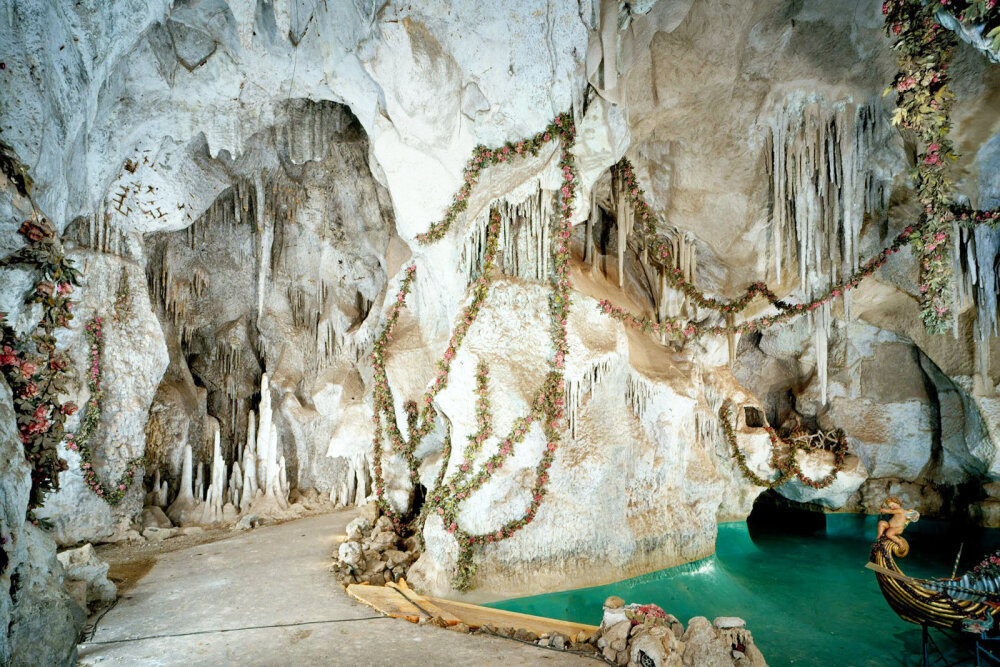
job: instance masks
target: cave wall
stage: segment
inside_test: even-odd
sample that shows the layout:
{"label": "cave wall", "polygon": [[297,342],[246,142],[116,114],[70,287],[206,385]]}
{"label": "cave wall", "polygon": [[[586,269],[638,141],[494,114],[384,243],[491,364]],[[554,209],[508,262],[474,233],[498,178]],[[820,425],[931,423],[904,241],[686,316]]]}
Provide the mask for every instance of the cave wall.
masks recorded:
{"label": "cave wall", "polygon": [[[574,285],[568,376],[572,419],[552,471],[552,491],[532,526],[482,551],[477,586],[484,596],[600,583],[709,555],[718,521],[744,519],[760,491],[737,470],[717,422],[722,401],[760,407],[775,426],[796,417],[814,428],[845,428],[852,453],[837,484],[817,492],[793,481],[778,490],[790,500],[868,512],[891,490],[926,511],[954,512],[959,485],[976,519],[996,524],[999,503],[983,484],[1000,478],[996,454],[1000,344],[985,332],[997,245],[992,236],[967,240],[959,275],[965,288],[956,337],[930,337],[919,323],[915,261],[905,251],[846,302],[761,337],[664,346],[599,314],[596,301],[606,297],[634,309],[708,319],[659,283],[624,241],[608,167],[627,154],[665,231],[678,238],[697,286],[725,295],[766,278],[782,297],[805,298],[883,246],[915,214],[905,172],[913,145],[888,125],[889,101],[880,96],[895,71],[877,4],[785,0],[656,2],[621,10],[610,31],[597,3],[421,3],[419,7],[372,2],[210,0],[61,7],[36,0],[17,0],[0,23],[0,79],[17,94],[0,96],[0,135],[31,169],[33,205],[63,228],[85,273],[78,319],[63,340],[83,368],[81,326],[90,314],[112,312],[123,267],[134,295],[130,318],[109,328],[108,380],[114,403],[102,418],[99,470],[114,478],[130,456],[145,456],[145,483],[167,482],[169,503],[181,492],[186,446],[206,488],[218,429],[224,478],[242,458],[265,372],[277,440],[289,483],[339,502],[362,501],[371,490],[371,346],[408,263],[419,269],[388,363],[400,424],[405,400],[420,398],[468,293],[486,213],[498,201],[521,236],[504,247],[504,278],[456,360],[455,378],[438,402],[460,446],[471,429],[475,359],[489,359],[496,368],[498,419],[510,423],[538,383],[548,349],[544,323],[548,201],[561,185],[554,149],[485,172],[456,228],[434,246],[415,240],[449,205],[471,149],[535,134],[558,112],[574,109],[581,191],[573,208]],[[999,70],[971,47],[960,47],[955,72],[959,188],[983,206],[996,194]],[[73,453],[64,453],[71,467],[46,509],[63,544],[126,533],[148,499],[138,486],[112,508],[81,485]],[[460,519],[471,530],[486,530],[523,506],[524,480],[545,441],[530,435],[517,460],[469,502]],[[429,547],[410,577],[428,591],[449,592],[458,547],[433,519],[424,528]],[[767,474],[770,448],[762,429],[743,420],[736,429],[754,470]],[[32,206],[0,196],[0,253],[16,249],[16,228]],[[402,509],[414,494],[405,466],[389,457],[389,497]],[[441,462],[442,427],[420,449],[422,485],[430,485]],[[0,291],[0,304],[14,313],[27,282],[13,275]],[[827,460],[820,455],[803,466],[820,478]]]}

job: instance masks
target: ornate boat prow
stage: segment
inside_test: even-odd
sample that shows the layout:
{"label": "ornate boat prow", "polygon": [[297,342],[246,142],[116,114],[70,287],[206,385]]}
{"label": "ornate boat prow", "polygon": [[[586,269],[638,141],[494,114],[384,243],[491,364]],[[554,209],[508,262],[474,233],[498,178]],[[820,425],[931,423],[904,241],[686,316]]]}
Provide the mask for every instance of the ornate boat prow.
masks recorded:
{"label": "ornate boat prow", "polygon": [[909,545],[903,537],[897,536],[898,543],[886,537],[879,538],[871,548],[869,569],[874,570],[882,593],[889,605],[903,620],[926,627],[931,626],[944,629],[963,630],[963,623],[972,620],[982,621],[987,620],[992,628],[994,616],[1000,607],[984,601],[958,599],[937,587],[946,589],[951,585],[947,582],[930,582],[906,576],[896,564],[895,557],[905,557],[909,552]]}

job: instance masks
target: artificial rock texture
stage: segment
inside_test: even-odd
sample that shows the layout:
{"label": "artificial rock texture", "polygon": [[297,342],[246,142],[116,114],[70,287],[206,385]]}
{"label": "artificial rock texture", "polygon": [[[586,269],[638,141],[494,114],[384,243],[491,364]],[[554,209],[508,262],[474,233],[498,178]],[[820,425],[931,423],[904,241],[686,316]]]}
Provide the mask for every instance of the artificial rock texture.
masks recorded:
{"label": "artificial rock texture", "polygon": [[[997,235],[986,232],[964,239],[958,257],[960,311],[955,338],[926,336],[919,321],[915,261],[904,251],[851,298],[794,325],[737,341],[706,339],[678,348],[626,329],[597,312],[597,300],[705,321],[645,267],[618,227],[619,197],[606,169],[626,153],[697,286],[731,298],[750,282],[767,279],[783,297],[806,298],[882,247],[916,215],[906,176],[911,141],[891,128],[883,90],[895,72],[877,3],[773,0],[617,3],[419,3],[211,0],[73,4],[15,0],[0,17],[0,136],[31,169],[32,201],[0,189],[0,254],[17,248],[16,226],[35,206],[63,229],[85,271],[79,318],[62,339],[84,368],[82,326],[91,313],[106,318],[108,404],[92,447],[102,479],[115,479],[131,456],[144,455],[146,483],[110,508],[83,486],[75,458],[46,510],[64,544],[134,535],[141,516],[163,523],[151,507],[186,509],[186,523],[259,516],[245,495],[250,440],[275,442],[276,508],[284,512],[290,486],[315,490],[335,503],[359,502],[372,494],[371,345],[406,265],[418,266],[417,279],[387,356],[400,424],[403,400],[420,400],[467,295],[486,212],[495,200],[506,202],[503,274],[454,362],[451,382],[436,404],[453,426],[454,467],[474,426],[474,368],[480,358],[490,362],[497,433],[504,432],[539,386],[549,351],[545,244],[559,178],[554,150],[486,172],[454,230],[432,247],[414,241],[451,201],[472,147],[532,136],[558,112],[574,108],[581,187],[574,210],[574,286],[567,378],[568,422],[537,519],[514,537],[478,551],[477,591],[491,597],[600,583],[705,556],[712,552],[717,521],[744,519],[761,490],[740,476],[716,419],[725,400],[737,407],[739,440],[758,475],[769,472],[770,444],[742,407],[759,407],[770,423],[846,430],[852,453],[835,485],[819,491],[791,482],[778,490],[787,498],[833,509],[874,511],[886,492],[897,493],[926,513],[960,510],[995,525],[1000,501],[984,483],[999,479],[1000,347],[988,332],[996,314]],[[959,188],[980,207],[998,203],[1000,70],[964,45],[954,66]],[[508,465],[461,508],[462,528],[481,533],[522,512],[544,438],[533,430]],[[421,526],[428,546],[408,577],[431,593],[450,593],[458,548],[439,520]],[[401,510],[418,496],[397,456],[386,458],[388,499]],[[418,449],[420,485],[430,487],[442,462],[443,424]],[[7,274],[0,303],[17,317],[27,277]],[[123,269],[133,295],[129,318],[110,322]],[[799,461],[809,475],[822,478],[830,459],[820,451]]]}
{"label": "artificial rock texture", "polygon": [[3,466],[0,489],[0,549],[0,628],[0,663],[7,665],[70,665],[75,663],[76,641],[86,618],[86,613],[67,591],[64,585],[65,572],[56,555],[56,543],[44,530],[25,521],[30,485],[30,469],[22,453],[13,408],[11,391],[6,382],[0,377],[0,461]]}

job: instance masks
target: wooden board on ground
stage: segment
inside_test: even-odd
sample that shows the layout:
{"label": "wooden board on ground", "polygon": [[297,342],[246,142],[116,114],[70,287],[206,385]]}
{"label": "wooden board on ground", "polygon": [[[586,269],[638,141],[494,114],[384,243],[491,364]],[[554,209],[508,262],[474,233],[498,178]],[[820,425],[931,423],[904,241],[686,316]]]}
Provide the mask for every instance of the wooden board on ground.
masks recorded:
{"label": "wooden board on ground", "polygon": [[412,622],[419,622],[421,617],[429,619],[437,616],[450,625],[461,622],[473,629],[488,625],[498,628],[511,628],[522,629],[539,635],[559,633],[575,639],[583,632],[588,637],[598,630],[597,626],[588,625],[489,608],[471,604],[428,596],[422,596],[406,586],[402,580],[397,584],[386,586],[376,586],[352,584],[347,587],[348,594],[387,616],[407,619]]}
{"label": "wooden board on ground", "polygon": [[588,637],[598,630],[598,626],[583,624],[484,607],[425,595],[424,599],[449,612],[473,629],[486,625],[502,628],[514,627],[538,634],[559,633],[575,639],[582,631]]}
{"label": "wooden board on ground", "polygon": [[352,584],[347,587],[347,593],[352,597],[365,604],[374,608],[384,615],[397,618],[404,618],[416,624],[422,616],[427,617],[416,605],[409,601],[396,590],[381,586],[375,586],[360,584]]}

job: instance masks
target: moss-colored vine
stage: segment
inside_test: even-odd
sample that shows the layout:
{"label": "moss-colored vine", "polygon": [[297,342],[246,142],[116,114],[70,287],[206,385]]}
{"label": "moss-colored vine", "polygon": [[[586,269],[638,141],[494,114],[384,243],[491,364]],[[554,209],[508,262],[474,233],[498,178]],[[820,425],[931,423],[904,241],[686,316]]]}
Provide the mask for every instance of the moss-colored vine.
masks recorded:
{"label": "moss-colored vine", "polygon": [[136,478],[137,473],[143,464],[142,456],[128,460],[124,471],[115,483],[107,485],[100,480],[94,465],[91,443],[99,425],[104,401],[104,392],[102,387],[104,338],[102,318],[98,316],[90,320],[85,327],[85,335],[88,345],[87,385],[90,396],[81,421],[80,427],[76,433],[66,433],[66,445],[68,449],[78,451],[80,458],[80,467],[87,487],[109,504],[114,505],[121,501]]}
{"label": "moss-colored vine", "polygon": [[[559,212],[553,235],[552,291],[549,299],[550,329],[553,351],[549,361],[550,370],[535,397],[528,414],[516,419],[509,433],[498,441],[497,451],[474,470],[474,459],[492,434],[492,419],[488,399],[488,368],[483,362],[477,366],[477,401],[478,427],[453,475],[445,481],[451,453],[450,426],[446,443],[447,450],[436,483],[417,518],[419,524],[432,513],[440,517],[446,530],[455,535],[460,549],[454,586],[463,590],[471,586],[475,572],[474,549],[509,537],[534,520],[542,500],[562,428],[565,392],[563,373],[568,347],[566,336],[570,302],[569,261],[570,220],[577,187],[577,174],[572,150],[575,140],[575,128],[570,114],[561,114],[542,132],[531,138],[495,149],[477,147],[465,171],[465,181],[443,219],[417,238],[424,243],[440,241],[465,207],[483,167],[501,164],[515,156],[537,154],[541,146],[555,139],[560,142],[559,169],[563,179],[559,192]],[[416,271],[415,267],[408,268],[383,330],[376,341],[372,356],[375,379],[375,461],[376,495],[380,507],[399,530],[404,522],[387,499],[383,471],[383,437],[387,437],[392,450],[402,455],[409,465],[412,479],[416,478],[417,461],[413,453],[419,443],[435,426],[434,396],[447,385],[450,365],[489,293],[500,230],[500,215],[493,209],[488,222],[486,248],[481,274],[474,284],[472,301],[460,315],[418,415],[415,404],[406,408],[410,434],[404,439],[396,424],[393,399],[385,371],[385,351]],[[535,422],[540,422],[547,444],[537,466],[527,508],[520,516],[485,534],[470,534],[461,528],[458,516],[460,504],[500,470]]]}
{"label": "moss-colored vine", "polygon": [[771,426],[764,427],[771,441],[771,465],[778,474],[775,479],[769,480],[756,475],[749,467],[745,456],[738,443],[730,407],[723,404],[719,414],[723,430],[731,449],[734,460],[744,476],[757,486],[773,489],[788,482],[794,477],[803,484],[814,489],[822,489],[831,485],[835,480],[838,473],[843,470],[847,452],[846,436],[840,428],[832,433],[834,444],[831,450],[834,455],[834,465],[830,472],[819,480],[814,480],[804,475],[796,460],[797,451],[809,449],[798,442],[781,438]]}

